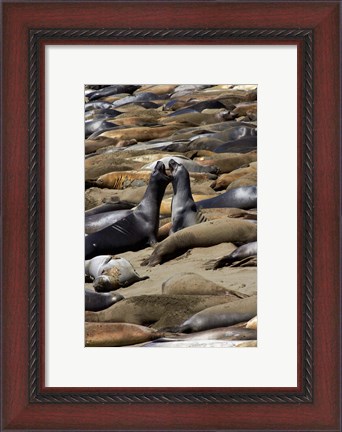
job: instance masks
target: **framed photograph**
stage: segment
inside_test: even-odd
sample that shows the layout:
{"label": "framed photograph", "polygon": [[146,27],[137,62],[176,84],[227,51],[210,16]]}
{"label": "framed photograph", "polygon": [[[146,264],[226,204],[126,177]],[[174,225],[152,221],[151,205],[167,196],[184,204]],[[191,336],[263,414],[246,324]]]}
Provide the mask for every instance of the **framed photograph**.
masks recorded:
{"label": "framed photograph", "polygon": [[[255,2],[107,2],[3,2],[2,137],[2,343],[2,430],[340,430],[340,205],[340,89],[339,2],[316,2],[309,3]],[[151,333],[167,328],[168,342],[161,341],[150,350],[151,337],[114,347],[91,333],[100,312],[90,306],[84,331],[84,245],[86,241],[86,258],[111,253],[92,232],[84,239],[84,204],[92,209],[103,201],[103,188],[90,195],[89,188],[99,187],[113,167],[128,165],[124,191],[135,167],[143,170],[134,181],[140,192],[138,206],[156,170],[169,184],[177,174],[177,160],[167,158],[174,145],[187,161],[193,197],[205,214],[205,201],[213,198],[201,194],[211,178],[211,162],[222,160],[202,146],[207,136],[215,148],[246,136],[250,159],[237,166],[256,164],[256,128],[258,137],[258,267],[237,267],[232,270],[204,270],[201,277],[216,274],[202,286],[230,287],[229,295],[239,295],[250,300],[257,291],[258,336],[250,336],[252,346],[235,347],[233,342],[189,343],[189,337],[175,340],[174,335],[186,330],[183,321],[173,313],[171,297],[160,306],[164,313],[154,318]],[[115,291],[119,293],[157,295],[163,282],[180,276],[181,272],[196,273],[222,249],[196,252],[196,260],[175,261],[177,265],[158,265],[154,258],[162,239],[149,236],[151,246],[158,240],[158,246],[137,256],[118,248],[132,262],[141,282]],[[203,175],[207,184],[196,183],[199,198],[195,197],[193,165],[210,168]],[[120,210],[134,215],[134,229],[146,219],[131,206]],[[92,273],[93,282],[85,286],[92,295],[105,289]],[[149,321],[140,317],[149,305],[145,303],[128,323],[143,324]],[[146,145],[158,147],[159,161],[147,159]],[[109,150],[112,164],[106,168],[94,162]],[[246,241],[256,241],[255,224],[237,221],[252,232]],[[219,125],[221,119],[233,123],[234,137]],[[133,243],[138,243],[145,234],[137,229]],[[187,153],[189,143],[204,154]],[[105,117],[107,107],[94,106],[101,100],[112,111]],[[244,210],[253,221],[253,204]],[[189,290],[197,284],[191,280],[182,284]],[[109,202],[119,202],[109,188]],[[251,314],[239,323],[256,315],[256,299]],[[173,227],[185,221],[172,217]],[[191,298],[189,310],[198,313]],[[220,303],[219,296],[205,307]],[[118,162],[124,151],[131,156]],[[110,283],[118,282],[110,272]],[[139,266],[144,259],[149,267]]]}

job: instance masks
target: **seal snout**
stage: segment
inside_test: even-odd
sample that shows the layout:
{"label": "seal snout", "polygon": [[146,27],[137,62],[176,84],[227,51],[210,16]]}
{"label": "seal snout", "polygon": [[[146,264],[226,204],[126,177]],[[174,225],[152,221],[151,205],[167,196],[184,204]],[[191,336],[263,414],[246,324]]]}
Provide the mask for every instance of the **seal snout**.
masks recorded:
{"label": "seal snout", "polygon": [[173,175],[181,165],[182,164],[177,163],[174,159],[170,159],[169,164],[169,169],[171,173],[171,175]]}
{"label": "seal snout", "polygon": [[172,179],[172,174],[170,177],[166,172],[166,168],[163,162],[159,161],[158,161],[155,167],[155,172],[158,172],[164,176],[168,181],[171,181]]}

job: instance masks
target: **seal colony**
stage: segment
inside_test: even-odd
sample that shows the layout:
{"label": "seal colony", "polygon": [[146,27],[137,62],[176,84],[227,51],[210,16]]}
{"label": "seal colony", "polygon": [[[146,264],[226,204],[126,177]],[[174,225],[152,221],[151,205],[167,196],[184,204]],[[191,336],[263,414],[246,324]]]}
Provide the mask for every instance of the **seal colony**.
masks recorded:
{"label": "seal colony", "polygon": [[135,84],[85,85],[85,347],[144,347],[148,348],[191,347],[257,347],[257,85],[154,84]]}

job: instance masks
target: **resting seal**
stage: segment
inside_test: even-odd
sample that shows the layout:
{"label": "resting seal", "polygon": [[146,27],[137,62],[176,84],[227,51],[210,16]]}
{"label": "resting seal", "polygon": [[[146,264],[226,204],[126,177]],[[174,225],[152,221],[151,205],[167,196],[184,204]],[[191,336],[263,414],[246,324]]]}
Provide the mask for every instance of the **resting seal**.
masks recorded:
{"label": "resting seal", "polygon": [[151,325],[155,328],[180,325],[185,319],[189,318],[194,314],[209,307],[222,304],[231,301],[227,296],[195,296],[177,295],[173,296],[163,295],[141,295],[122,300],[122,301],[100,312],[87,312],[86,317],[87,322],[106,322],[131,323],[141,325]]}
{"label": "resting seal", "polygon": [[130,186],[141,186],[149,183],[151,175],[151,171],[115,171],[103,175],[98,178],[95,183],[97,187],[106,188],[118,189],[122,189],[126,188]]}
{"label": "resting seal", "polygon": [[244,242],[255,241],[257,237],[257,227],[249,222],[235,219],[218,220],[210,221],[195,225],[184,229],[171,235],[156,246],[151,256],[142,262],[142,265],[154,266],[168,260],[172,257],[179,255],[192,248],[197,247],[204,247],[213,246],[220,243],[227,242]]}
{"label": "resting seal", "polygon": [[158,331],[153,329],[133,324],[123,323],[85,323],[85,346],[91,346],[95,347],[106,346],[108,347],[133,345],[153,340],[161,337],[164,333]]}
{"label": "resting seal", "polygon": [[248,164],[257,160],[257,153],[254,151],[248,153],[240,155],[231,155],[226,158],[217,158],[202,160],[197,160],[198,164],[205,166],[210,166],[215,165],[219,170],[221,174],[225,173],[229,173],[243,166],[244,165]]}
{"label": "resting seal", "polygon": [[199,201],[197,203],[198,208],[211,208],[232,207],[246,210],[258,207],[257,206],[257,186],[246,186],[232,189],[220,195],[205,200]]}
{"label": "resting seal", "polygon": [[147,276],[140,277],[129,262],[124,258],[114,258],[110,255],[101,255],[85,261],[85,272],[86,276],[90,276],[94,281],[94,289],[99,292],[104,292],[113,291],[119,288],[129,286],[136,282],[147,279]]}
{"label": "resting seal", "polygon": [[234,250],[232,253],[217,260],[212,264],[210,264],[205,268],[210,269],[215,269],[231,265],[233,262],[242,260],[249,257],[257,255],[257,241],[251,242],[243,245]]}
{"label": "resting seal", "polygon": [[152,175],[143,199],[137,207],[131,214],[112,225],[98,232],[88,235],[85,239],[85,255],[87,260],[97,255],[106,254],[115,254],[131,250],[138,250],[148,245],[152,245],[156,243],[159,224],[159,213],[160,205],[166,188],[172,177],[166,176],[165,167],[163,163],[158,163]]}
{"label": "resting seal", "polygon": [[230,297],[232,301],[247,297],[246,295],[237,291],[231,290],[223,286],[206,279],[201,276],[194,273],[181,273],[170,277],[170,278],[163,282],[162,287],[162,293],[169,295],[225,295]]}
{"label": "resting seal", "polygon": [[95,312],[103,310],[111,306],[124,298],[121,294],[117,293],[104,293],[100,294],[89,289],[85,289],[85,311],[93,311]]}
{"label": "resting seal", "polygon": [[247,298],[207,308],[194,315],[177,328],[177,332],[197,332],[214,328],[230,326],[237,323],[249,320],[255,316],[257,311],[257,296],[252,296]]}
{"label": "resting seal", "polygon": [[218,177],[211,185],[212,188],[216,191],[218,191],[226,189],[230,184],[236,180],[252,173],[256,173],[256,171],[255,167],[248,167],[244,168],[240,168],[235,170],[227,174],[223,174]]}

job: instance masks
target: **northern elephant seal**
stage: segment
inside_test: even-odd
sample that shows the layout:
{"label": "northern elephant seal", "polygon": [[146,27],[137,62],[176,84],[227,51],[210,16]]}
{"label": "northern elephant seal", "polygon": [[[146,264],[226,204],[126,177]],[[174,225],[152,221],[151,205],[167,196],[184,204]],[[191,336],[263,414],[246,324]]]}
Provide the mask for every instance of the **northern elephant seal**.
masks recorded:
{"label": "northern elephant seal", "polygon": [[215,269],[230,265],[236,261],[239,261],[257,255],[257,241],[242,245],[236,249],[230,254],[219,259],[213,262],[208,264],[206,268],[209,269]]}
{"label": "northern elephant seal", "polygon": [[227,296],[198,296],[176,295],[172,296],[164,295],[140,295],[123,300],[107,309],[99,312],[88,312],[85,319],[89,322],[123,322],[141,325],[151,325],[155,328],[169,327],[179,325],[185,320],[194,314],[202,310],[215,305],[219,305],[231,301]]}
{"label": "northern elephant seal", "polygon": [[172,276],[162,283],[162,293],[169,295],[223,295],[230,296],[232,300],[248,297],[246,295],[237,291],[231,290],[221,285],[219,285],[195,273],[181,273]]}
{"label": "northern elephant seal", "polygon": [[[248,320],[255,316],[257,311],[257,296],[252,296],[250,297],[232,302],[210,307],[194,315],[177,328],[177,332],[196,332],[216,328],[230,326],[237,323]],[[116,306],[113,304],[112,308]]]}
{"label": "northern elephant seal", "polygon": [[222,194],[205,200],[198,201],[197,204],[198,208],[211,208],[232,207],[246,210],[258,207],[257,206],[257,186],[246,186],[229,190]]}
{"label": "northern elephant seal", "polygon": [[146,276],[141,277],[134,269],[130,262],[123,258],[115,258],[110,255],[100,255],[85,261],[85,274],[94,280],[94,289],[99,292],[106,292],[113,291],[122,287],[130,286],[136,282],[149,278]]}
{"label": "northern elephant seal", "polygon": [[246,242],[256,240],[257,234],[257,227],[249,222],[235,219],[218,220],[210,221],[195,225],[184,229],[171,235],[156,246],[151,256],[142,262],[142,265],[154,266],[168,260],[185,252],[189,249],[196,247],[204,247],[213,246],[220,243],[229,242]]}
{"label": "northern elephant seal", "polygon": [[239,168],[244,165],[248,164],[257,160],[257,152],[253,151],[242,155],[231,156],[226,158],[216,158],[200,160],[195,159],[197,163],[203,166],[211,166],[215,165],[219,170],[221,174],[225,173],[229,173]]}
{"label": "northern elephant seal", "polygon": [[93,291],[89,289],[85,289],[85,311],[93,311],[95,312],[103,310],[111,306],[124,298],[125,297],[118,293],[98,293]]}
{"label": "northern elephant seal", "polygon": [[127,216],[134,211],[129,209],[127,210],[118,210],[114,211],[106,212],[90,215],[85,215],[85,233],[90,234],[101,230],[109,226],[123,218]]}
{"label": "northern elephant seal", "polygon": [[156,243],[159,224],[159,212],[160,206],[166,187],[171,182],[171,177],[166,175],[164,163],[158,163],[151,177],[148,187],[142,200],[133,213],[124,218],[112,225],[98,232],[88,235],[85,239],[85,255],[87,260],[97,255],[106,254],[115,254],[131,250],[138,250],[148,245],[152,245]]}
{"label": "northern elephant seal", "polygon": [[170,159],[169,165],[172,176],[173,196],[171,206],[171,217],[172,227],[170,231],[171,234],[189,226],[195,225],[199,221],[198,218],[197,208],[192,196],[190,184],[190,178],[188,172],[184,165],[177,163],[174,159]]}
{"label": "northern elephant seal", "polygon": [[216,191],[218,191],[226,189],[230,184],[236,180],[252,173],[256,173],[256,169],[253,167],[247,167],[243,168],[239,168],[229,173],[223,174],[220,175],[211,185],[212,188]]}
{"label": "northern elephant seal", "polygon": [[125,346],[137,344],[153,340],[161,337],[164,333],[153,329],[134,324],[124,323],[85,323],[85,347],[105,347]]}

